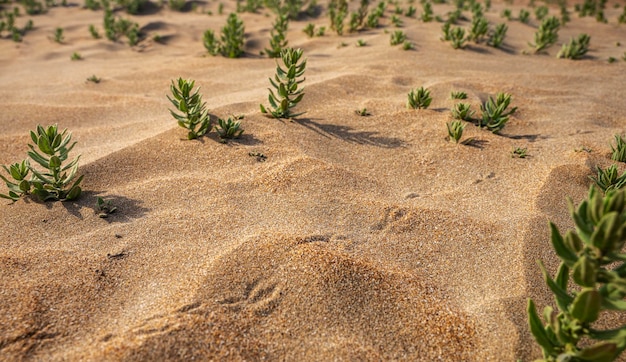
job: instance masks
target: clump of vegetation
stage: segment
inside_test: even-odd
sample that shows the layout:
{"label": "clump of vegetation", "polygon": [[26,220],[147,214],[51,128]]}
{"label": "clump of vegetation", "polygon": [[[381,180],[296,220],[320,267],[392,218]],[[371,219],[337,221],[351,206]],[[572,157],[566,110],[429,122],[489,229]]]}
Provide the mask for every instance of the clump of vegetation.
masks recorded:
{"label": "clump of vegetation", "polygon": [[535,14],[535,18],[539,21],[541,21],[548,15],[549,11],[548,7],[544,5],[543,5],[535,8],[534,12]]}
{"label": "clump of vegetation", "polygon": [[73,53],[70,58],[72,61],[83,60],[83,57],[77,52],[73,52]]}
{"label": "clump of vegetation", "polygon": [[501,47],[504,41],[504,39],[508,30],[508,26],[504,23],[500,23],[502,24],[497,25],[493,31],[490,34],[487,44],[493,47],[497,48]]}
{"label": "clump of vegetation", "polygon": [[465,29],[461,27],[455,27],[451,29],[450,29],[448,34],[450,43],[454,49],[463,49],[467,40],[465,36]]}
{"label": "clump of vegetation", "polygon": [[511,21],[512,17],[512,13],[510,9],[506,8],[508,9],[504,9],[501,14],[501,17],[505,18],[509,21]]}
{"label": "clump of vegetation", "polygon": [[87,79],[88,82],[91,82],[96,84],[100,83],[101,79],[95,75],[93,75],[88,78]]}
{"label": "clump of vegetation", "polygon": [[465,126],[461,121],[455,120],[457,121],[453,121],[446,123],[448,134],[450,141],[454,140],[455,143],[459,143],[460,140],[463,134],[463,133]]}
{"label": "clump of vegetation", "polygon": [[415,90],[411,90],[408,94],[408,98],[407,107],[411,109],[424,109],[428,108],[432,101],[432,97],[430,95],[430,90],[423,88],[425,87],[421,87]]}
{"label": "clump of vegetation", "polygon": [[366,109],[368,108],[361,108],[363,109],[359,109],[355,110],[355,114],[359,115],[360,116],[369,116],[372,114]]}
{"label": "clump of vegetation", "polygon": [[491,97],[481,106],[482,115],[482,119],[479,119],[479,127],[486,127],[495,134],[505,127],[505,124],[509,121],[509,116],[517,110],[517,107],[513,107],[510,111],[506,111],[511,101],[511,95],[506,93],[497,93],[495,99]]}
{"label": "clump of vegetation", "polygon": [[618,176],[618,170],[617,165],[613,164],[604,170],[597,166],[597,178],[590,176],[588,177],[605,193],[612,190],[617,190],[623,188],[626,184],[626,171],[620,176]]}
{"label": "clump of vegetation", "polygon": [[558,32],[560,25],[559,20],[554,16],[552,16],[543,20],[539,27],[534,36],[535,40],[534,44],[529,43],[530,46],[534,48],[535,53],[545,49],[555,44],[558,39]]}
{"label": "clump of vegetation", "polygon": [[570,39],[569,43],[563,44],[561,49],[557,55],[557,58],[564,58],[571,59],[575,60],[580,59],[588,52],[589,48],[590,36],[586,34],[581,34],[576,38]]}
{"label": "clump of vegetation", "polygon": [[472,117],[475,112],[471,110],[471,105],[468,103],[456,103],[451,110],[452,118],[460,120],[469,121],[473,118]]}
{"label": "clump of vegetation", "polygon": [[117,207],[113,206],[112,201],[110,200],[105,200],[101,197],[97,197],[95,208],[95,212],[97,213],[100,218],[108,218],[109,215],[114,213],[117,211]]}
{"label": "clump of vegetation", "polygon": [[480,43],[487,34],[489,27],[489,23],[485,18],[481,16],[482,17],[473,17],[472,22],[469,35],[468,34],[468,39],[473,41],[476,43]]}
{"label": "clump of vegetation", "polygon": [[350,16],[349,27],[349,32],[353,32],[357,31],[361,29],[366,25],[365,22],[367,17],[370,0],[361,0],[360,5],[357,11],[352,12]]}
{"label": "clump of vegetation", "polygon": [[8,194],[0,194],[0,197],[11,200],[15,202],[23,195],[28,195],[31,189],[31,185],[30,181],[26,179],[30,171],[30,164],[28,158],[20,163],[13,164],[8,167],[3,165],[4,170],[12,177],[12,181],[1,175],[0,176],[8,188]]}
{"label": "clump of vegetation", "polygon": [[220,41],[218,40],[212,30],[206,30],[203,37],[203,42],[205,47],[211,55],[216,55],[220,54],[225,57],[234,58],[240,57],[243,53],[243,49],[245,32],[245,28],[242,20],[238,17],[236,13],[231,13],[227,20],[227,24],[222,28]]}
{"label": "clump of vegetation", "polygon": [[450,99],[467,99],[467,93],[462,91],[452,91],[450,95]]}
{"label": "clump of vegetation", "polygon": [[218,120],[218,124],[215,129],[219,137],[224,140],[229,139],[234,139],[239,138],[244,131],[241,127],[239,120],[243,118],[243,116],[231,116],[226,120],[219,118]]}
{"label": "clump of vegetation", "polygon": [[344,21],[348,14],[348,4],[346,0],[331,0],[328,6],[328,12],[330,19],[331,23],[330,28],[335,31],[339,35],[343,34]]}
{"label": "clump of vegetation", "polygon": [[288,27],[288,17],[285,15],[279,14],[273,24],[273,27],[270,33],[270,45],[271,49],[265,49],[265,53],[271,58],[276,58],[280,56],[282,50],[287,46],[288,42],[286,39],[286,34]]}
{"label": "clump of vegetation", "polygon": [[64,33],[64,29],[59,27],[58,26],[55,30],[53,38],[55,42],[59,43],[63,43],[64,38],[63,31]]}
{"label": "clump of vegetation", "polygon": [[116,0],[116,3],[124,8],[127,13],[135,15],[139,13],[145,6],[146,0]]}
{"label": "clump of vegetation", "polygon": [[127,19],[121,18],[116,18],[108,5],[108,2],[105,2],[104,29],[106,38],[112,41],[117,41],[122,36],[126,36],[131,47],[137,44],[139,40],[140,33],[138,24]]}
{"label": "clump of vegetation", "polygon": [[612,153],[612,154],[611,158],[616,161],[621,162],[626,162],[626,141],[618,134],[615,135],[616,144],[615,146],[611,145]]}
{"label": "clump of vegetation", "polygon": [[528,10],[524,9],[520,9],[519,15],[518,16],[518,20],[523,23],[526,24],[529,22],[529,18],[530,14]]}
{"label": "clump of vegetation", "polygon": [[432,6],[432,3],[428,1],[424,1],[422,4],[423,8],[423,11],[421,15],[421,20],[424,22],[431,22],[433,19],[434,14]]}
{"label": "clump of vegetation", "polygon": [[186,5],[186,0],[168,0],[168,4],[170,8],[171,9],[175,11],[183,11]]}
{"label": "clump of vegetation", "polygon": [[514,158],[525,158],[528,156],[527,153],[527,148],[523,147],[516,147],[512,150],[511,157]]}
{"label": "clump of vegetation", "polygon": [[291,109],[297,105],[304,98],[303,88],[298,87],[305,79],[301,78],[305,71],[306,63],[306,59],[301,60],[303,53],[302,49],[286,48],[281,53],[281,58],[285,68],[277,64],[276,73],[273,79],[269,79],[272,86],[276,91],[269,89],[269,93],[268,100],[272,109],[266,109],[261,103],[260,108],[262,113],[270,115],[275,118],[292,118],[304,113],[292,113]]}
{"label": "clump of vegetation", "polygon": [[98,39],[102,37],[101,36],[98,32],[94,25],[90,24],[92,25],[89,25],[89,31],[91,35],[94,39]]}
{"label": "clump of vegetation", "polygon": [[587,197],[577,208],[569,201],[570,214],[577,228],[562,235],[554,224],[550,223],[552,245],[561,262],[554,279],[550,275],[541,261],[538,262],[545,281],[554,296],[558,310],[554,310],[551,306],[546,306],[543,311],[543,321],[540,317],[533,300],[529,299],[527,308],[530,331],[543,352],[543,361],[613,361],[620,355],[626,345],[625,327],[609,330],[594,329],[594,324],[605,311],[625,311],[626,281],[624,272],[626,268],[624,255],[622,250],[626,240],[626,190],[610,191],[604,197],[592,186]]}
{"label": "clump of vegetation", "polygon": [[171,115],[176,119],[179,126],[188,130],[188,139],[195,139],[202,136],[210,130],[210,117],[206,108],[206,103],[202,101],[202,97],[198,89],[191,93],[196,81],[178,78],[177,82],[172,81],[170,88],[173,98],[168,95],[167,97],[174,106],[182,114],[179,114],[172,110],[170,110]]}
{"label": "clump of vegetation", "polygon": [[401,44],[406,40],[406,35],[403,31],[399,30],[395,30],[391,35],[390,40],[390,44],[393,46]]}

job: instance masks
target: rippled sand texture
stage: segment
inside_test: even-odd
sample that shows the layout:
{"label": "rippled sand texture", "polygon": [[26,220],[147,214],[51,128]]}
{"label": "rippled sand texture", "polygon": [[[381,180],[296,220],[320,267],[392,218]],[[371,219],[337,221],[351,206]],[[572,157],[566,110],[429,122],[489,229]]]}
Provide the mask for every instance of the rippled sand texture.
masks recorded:
{"label": "rippled sand texture", "polygon": [[[308,60],[305,98],[296,109],[307,113],[292,122],[262,117],[258,104],[267,102],[268,77],[274,75],[275,61],[258,55],[267,46],[273,15],[241,13],[246,27],[246,56],[237,60],[207,56],[200,40],[205,29],[220,30],[235,2],[226,2],[225,15],[217,15],[218,2],[199,3],[197,12],[174,12],[166,9],[134,17],[148,36],[136,47],[90,38],[88,24],[101,28],[102,12],[60,7],[33,18],[36,28],[19,44],[0,39],[0,163],[8,164],[25,158],[30,130],[40,123],[69,128],[78,144],[73,152],[80,155],[84,195],[75,202],[41,204],[27,199],[0,205],[0,359],[5,360],[261,360],[347,360],[496,361],[529,360],[540,356],[526,325],[526,299],[532,297],[542,306],[552,301],[535,262],[540,257],[552,271],[559,264],[548,242],[547,219],[564,229],[571,227],[566,206],[567,195],[578,202],[586,193],[596,166],[607,167],[613,134],[625,132],[626,114],[623,100],[626,62],[607,63],[609,55],[619,59],[626,49],[626,26],[615,25],[620,10],[607,5],[608,25],[572,14],[573,21],[559,31],[560,42],[545,54],[523,55],[538,23],[510,22],[504,51],[473,44],[461,51],[439,40],[441,23],[405,18],[403,30],[416,49],[408,52],[389,45],[391,6],[381,28],[339,37],[329,30],[326,36],[310,39],[301,31],[308,22],[329,26],[327,15],[289,23],[288,45],[302,48]],[[242,139],[222,145],[214,132],[198,141],[188,141],[168,112],[169,81],[180,76],[195,79],[213,116],[244,115]],[[509,92],[518,110],[499,136],[468,124],[465,137],[475,137],[473,146],[456,145],[445,140],[452,90],[465,91],[474,109],[496,92]],[[562,42],[585,31],[592,36],[588,58],[576,62],[554,58]],[[406,110],[407,92],[422,85],[430,89],[434,100],[428,110]],[[111,199],[119,211],[106,220],[93,213],[96,196]],[[65,28],[65,44],[58,44],[49,39],[57,26]],[[496,2],[486,16],[495,24],[505,4]],[[527,147],[528,159],[510,157],[513,147]],[[434,5],[435,14],[446,14],[451,5]],[[98,85],[84,81],[93,74],[103,79]],[[362,118],[353,111],[365,108],[373,114]],[[526,2],[509,5],[516,15]],[[85,60],[70,61],[71,53],[79,52]],[[355,47],[356,39],[366,40],[367,47]],[[151,40],[156,33],[164,39],[162,45]],[[248,154],[264,153],[266,161]]]}

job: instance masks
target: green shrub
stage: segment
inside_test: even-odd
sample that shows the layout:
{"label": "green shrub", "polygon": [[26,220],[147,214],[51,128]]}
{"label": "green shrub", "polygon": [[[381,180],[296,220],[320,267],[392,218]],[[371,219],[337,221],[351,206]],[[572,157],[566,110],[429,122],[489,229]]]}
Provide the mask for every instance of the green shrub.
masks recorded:
{"label": "green shrub", "polygon": [[236,13],[231,13],[227,20],[227,24],[222,28],[220,40],[217,40],[212,30],[205,31],[203,38],[203,42],[206,49],[213,55],[221,54],[222,56],[232,58],[239,58],[243,53],[243,49],[245,32],[245,28],[243,22],[239,18]]}
{"label": "green shrub", "polygon": [[81,55],[77,52],[73,52],[73,54],[72,54],[70,59],[73,61],[81,60],[83,59]]}
{"label": "green shrub", "polygon": [[409,6],[405,12],[404,15],[411,18],[415,16],[416,12],[417,9],[412,5],[409,5]]}
{"label": "green shrub", "polygon": [[543,20],[535,34],[535,40],[534,44],[529,43],[530,46],[533,47],[535,52],[538,52],[551,46],[557,42],[558,38],[558,32],[560,25],[559,20],[554,16],[552,16]]}
{"label": "green shrub", "polygon": [[467,93],[462,91],[452,91],[450,95],[450,99],[467,99]]}
{"label": "green shrub", "polygon": [[505,18],[510,21],[512,18],[512,13],[510,9],[504,9],[501,14],[501,17]]}
{"label": "green shrub", "polygon": [[505,37],[508,30],[508,26],[504,23],[498,24],[491,33],[488,41],[487,44],[493,47],[498,48],[503,44],[504,40]]}
{"label": "green shrub", "polygon": [[226,120],[219,118],[218,120],[218,124],[215,129],[221,139],[234,139],[239,138],[244,131],[241,127],[239,120],[244,117],[242,116],[237,117],[233,116]]}
{"label": "green shrub", "polygon": [[473,41],[476,43],[480,43],[487,34],[489,28],[489,24],[487,20],[483,17],[473,17],[472,22],[469,35],[468,34],[468,39]]}
{"label": "green shrub", "polygon": [[446,123],[448,134],[450,141],[454,140],[455,143],[459,143],[459,141],[462,137],[465,126],[462,122],[457,120],[458,121],[453,121]]}
{"label": "green shrub", "polygon": [[579,34],[578,38],[572,39],[567,44],[563,44],[561,49],[557,55],[557,58],[564,58],[576,60],[576,59],[580,59],[587,53],[589,48],[590,36],[586,34]]}
{"label": "green shrub", "polygon": [[479,119],[479,127],[486,127],[494,133],[498,133],[505,125],[509,121],[509,116],[517,110],[517,107],[512,108],[508,113],[506,110],[510,104],[511,99],[511,95],[506,93],[497,93],[495,100],[491,96],[481,107],[482,115],[482,119]]}
{"label": "green shrub", "polygon": [[428,108],[432,101],[432,97],[430,95],[430,91],[422,87],[419,88],[414,90],[411,90],[408,94],[408,98],[407,107],[411,109],[424,109]]}
{"label": "green shrub", "polygon": [[16,201],[23,195],[29,195],[31,188],[31,184],[27,177],[30,171],[30,164],[28,158],[20,163],[13,164],[8,167],[3,165],[4,170],[12,177],[12,181],[1,175],[0,176],[9,189],[8,194],[0,194],[0,197],[14,201]]}
{"label": "green shrub", "polygon": [[465,41],[466,43],[467,39],[465,36],[465,29],[460,27],[453,27],[449,32],[449,36],[451,43],[451,44],[454,49],[461,49],[465,47]]}
{"label": "green shrub", "polygon": [[[81,193],[81,189],[79,185],[83,178],[83,176],[78,177],[72,184],[72,181],[77,171],[79,156],[66,165],[62,163],[68,159],[69,152],[72,150],[76,143],[69,144],[71,140],[71,133],[67,133],[66,129],[59,133],[57,125],[48,126],[45,130],[42,126],[38,125],[36,132],[31,131],[30,134],[34,145],[28,144],[29,149],[28,154],[31,159],[41,166],[45,170],[40,172],[32,166],[28,166],[34,176],[30,182],[33,188],[31,192],[42,201],[55,200],[72,200],[78,198]],[[71,182],[71,186],[67,187]]]}
{"label": "green shrub", "polygon": [[95,75],[93,75],[88,78],[87,79],[88,82],[91,82],[96,84],[100,83],[101,79]]}
{"label": "green shrub", "polygon": [[101,36],[98,32],[94,25],[90,24],[92,25],[89,25],[89,31],[91,35],[94,39],[99,39]]}
{"label": "green shrub", "polygon": [[530,12],[524,9],[520,9],[519,15],[518,16],[518,20],[526,25],[529,21]]}
{"label": "green shrub", "polygon": [[140,33],[138,24],[127,19],[121,18],[116,18],[107,3],[105,3],[104,22],[104,30],[106,38],[112,41],[117,41],[122,36],[126,36],[131,46],[136,45],[139,40]]}
{"label": "green shrub", "polygon": [[206,104],[202,100],[202,96],[197,88],[193,94],[191,92],[195,84],[195,80],[178,78],[177,82],[172,81],[170,87],[173,98],[168,95],[167,97],[177,110],[183,113],[179,114],[172,110],[170,110],[171,115],[176,119],[179,126],[188,130],[188,139],[195,139],[202,136],[210,130],[210,117],[206,108]]}
{"label": "green shrub", "polygon": [[451,110],[452,118],[460,120],[469,121],[473,118],[472,117],[475,112],[471,110],[471,105],[467,103],[456,103]]}
{"label": "green shrub", "polygon": [[348,5],[347,0],[331,0],[328,6],[328,12],[330,19],[331,24],[330,27],[333,30],[339,35],[343,34],[344,21],[347,16],[348,12]]}
{"label": "green shrub", "polygon": [[432,3],[428,1],[424,1],[422,4],[423,8],[423,11],[421,15],[421,20],[424,22],[431,22],[433,19],[434,14],[432,6]]}
{"label": "green shrub", "polygon": [[548,15],[549,11],[549,10],[547,6],[540,6],[534,9],[535,16],[538,21],[541,21]]}
{"label": "green shrub", "polygon": [[301,49],[286,48],[282,51],[281,58],[285,68],[277,64],[276,73],[273,79],[269,79],[271,84],[276,91],[276,93],[270,88],[269,92],[268,100],[272,109],[266,109],[261,103],[260,108],[262,113],[270,115],[275,118],[292,118],[304,113],[292,113],[291,109],[297,105],[304,97],[303,88],[298,89],[299,85],[304,81],[304,78],[300,79],[304,74],[306,65],[306,59],[300,60],[303,54]]}
{"label": "green shrub", "polygon": [[528,156],[527,153],[527,148],[521,147],[516,147],[512,150],[511,155],[511,157],[514,158],[525,158]]}
{"label": "green shrub", "polygon": [[620,176],[618,176],[618,171],[617,166],[614,164],[604,170],[597,166],[597,177],[595,178],[591,176],[589,178],[605,193],[611,190],[615,190],[623,188],[626,184],[626,171]]}
{"label": "green shrub", "polygon": [[288,26],[288,17],[285,15],[278,15],[274,23],[273,22],[273,27],[270,33],[270,45],[271,49],[266,48],[265,53],[271,58],[275,58],[280,57],[281,51],[287,46],[288,42],[286,39],[286,34]]}
{"label": "green shrub", "polygon": [[401,19],[396,15],[392,15],[391,19],[391,23],[392,23],[394,27],[400,28],[401,27],[404,25]]}
{"label": "green shrub", "polygon": [[612,191],[603,196],[592,186],[587,197],[576,209],[569,199],[570,213],[577,228],[562,235],[554,224],[550,223],[552,246],[561,261],[554,280],[540,261],[538,261],[544,280],[555,297],[556,311],[549,305],[544,308],[542,321],[532,299],[528,299],[528,319],[531,333],[543,351],[543,361],[593,361],[597,362],[612,361],[618,357],[626,346],[626,327],[609,330],[598,330],[593,324],[607,311],[626,311],[626,279],[626,258],[622,250],[626,240],[626,190]]}
{"label": "green shrub", "polygon": [[54,41],[58,43],[63,43],[64,38],[63,33],[64,32],[63,28],[58,27],[55,29],[54,36]]}
{"label": "green shrub", "polygon": [[390,44],[393,46],[401,44],[406,40],[406,35],[403,31],[399,30],[395,30],[391,35],[390,40]]}
{"label": "green shrub", "polygon": [[303,32],[310,38],[314,37],[315,33],[315,24],[311,23],[309,23],[303,28]]}
{"label": "green shrub", "polygon": [[616,161],[621,162],[626,162],[626,141],[618,134],[615,135],[616,144],[615,146],[611,145],[612,153],[612,154],[611,158]]}

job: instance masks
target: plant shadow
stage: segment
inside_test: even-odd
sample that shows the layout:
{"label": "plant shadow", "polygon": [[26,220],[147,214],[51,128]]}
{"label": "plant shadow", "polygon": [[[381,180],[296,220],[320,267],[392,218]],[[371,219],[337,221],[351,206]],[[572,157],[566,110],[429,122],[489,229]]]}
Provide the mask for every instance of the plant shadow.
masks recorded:
{"label": "plant shadow", "polygon": [[[83,219],[80,210],[84,208],[92,209],[97,216],[101,213],[98,209],[96,205],[98,197],[102,197],[106,201],[110,201],[111,206],[118,208],[114,213],[109,214],[103,219],[109,223],[118,222],[123,223],[143,217],[150,209],[141,206],[142,202],[138,200],[131,199],[124,196],[107,194],[100,191],[83,191],[78,200],[61,202],[67,211],[78,218]],[[50,203],[48,207],[52,206]]]}
{"label": "plant shadow", "polygon": [[344,141],[354,143],[366,145],[371,145],[384,148],[398,148],[406,146],[406,142],[398,138],[386,137],[377,136],[378,132],[373,132],[355,131],[352,127],[338,125],[317,123],[311,119],[298,119],[293,121],[309,129],[326,138],[338,138]]}

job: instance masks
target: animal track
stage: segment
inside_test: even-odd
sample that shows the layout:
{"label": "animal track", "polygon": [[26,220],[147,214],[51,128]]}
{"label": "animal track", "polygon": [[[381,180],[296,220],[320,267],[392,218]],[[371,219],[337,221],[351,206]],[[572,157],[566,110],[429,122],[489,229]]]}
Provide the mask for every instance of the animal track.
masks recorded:
{"label": "animal track", "polygon": [[269,283],[260,279],[257,279],[251,283],[247,284],[243,292],[243,296],[239,297],[232,297],[226,298],[218,303],[235,310],[250,309],[254,311],[255,314],[262,316],[266,316],[273,312],[278,306],[282,298],[282,288],[278,287],[277,283]]}
{"label": "animal track", "polygon": [[387,228],[393,224],[398,222],[401,219],[407,214],[407,208],[402,208],[395,206],[390,207],[386,207],[384,210],[384,214],[380,221],[372,227],[375,230],[383,230]]}

